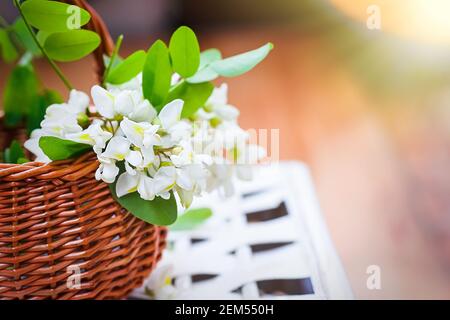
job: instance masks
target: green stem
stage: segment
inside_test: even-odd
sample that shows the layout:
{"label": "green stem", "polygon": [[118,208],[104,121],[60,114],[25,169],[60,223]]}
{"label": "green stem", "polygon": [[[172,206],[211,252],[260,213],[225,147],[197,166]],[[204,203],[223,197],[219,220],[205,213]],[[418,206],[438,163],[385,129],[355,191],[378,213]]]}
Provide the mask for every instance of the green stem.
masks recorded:
{"label": "green stem", "polygon": [[111,69],[115,59],[117,56],[123,40],[123,35],[120,35],[117,40],[116,43],[114,50],[110,58],[110,60],[104,74],[103,79],[103,85],[105,88],[106,84],[106,80],[109,74],[110,70]]}
{"label": "green stem", "polygon": [[73,87],[66,77],[64,75],[60,69],[56,64],[48,55],[37,39],[35,34],[25,17],[23,13],[20,5],[18,0],[14,0],[14,2],[24,22],[34,41],[38,47],[53,69],[57,74],[63,82],[68,89],[72,91]]}

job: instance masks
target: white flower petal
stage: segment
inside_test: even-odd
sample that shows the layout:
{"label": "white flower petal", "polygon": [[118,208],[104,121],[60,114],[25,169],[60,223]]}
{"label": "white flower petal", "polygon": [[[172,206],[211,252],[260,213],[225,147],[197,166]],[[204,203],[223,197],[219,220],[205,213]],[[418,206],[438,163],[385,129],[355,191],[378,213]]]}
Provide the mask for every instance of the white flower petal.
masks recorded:
{"label": "white flower petal", "polygon": [[214,89],[206,104],[209,105],[222,105],[227,104],[228,87],[226,83],[224,83],[218,88],[214,88]]}
{"label": "white flower petal", "polygon": [[230,121],[234,121],[238,117],[240,113],[238,109],[231,105],[216,105],[214,109],[215,112],[218,117],[224,120]]}
{"label": "white flower petal", "polygon": [[185,190],[192,190],[194,187],[194,183],[189,173],[189,168],[185,168],[181,169],[177,169],[176,172],[177,172],[176,183],[179,187]]}
{"label": "white flower petal", "polygon": [[155,160],[155,155],[154,151],[153,146],[149,146],[151,147],[143,147],[141,150],[143,157],[143,166],[146,167],[153,163]]}
{"label": "white flower petal", "polygon": [[90,135],[86,130],[83,131],[78,133],[74,133],[68,134],[65,136],[66,139],[81,143],[86,144],[94,145],[95,143],[95,142]]}
{"label": "white flower petal", "polygon": [[136,167],[137,166],[141,166],[142,164],[143,158],[142,153],[136,150],[132,150],[134,151],[130,151],[128,155],[126,156],[125,160],[132,165]]}
{"label": "white flower petal", "polygon": [[68,103],[70,107],[69,111],[76,114],[85,112],[89,105],[89,96],[83,92],[72,89],[70,92]]}
{"label": "white flower petal", "polygon": [[104,153],[101,155],[108,158],[111,158],[117,160],[124,160],[127,155],[129,154],[130,150],[130,143],[126,138],[120,136],[114,137],[109,141],[109,142]]}
{"label": "white flower petal", "polygon": [[70,109],[67,104],[63,103],[64,104],[53,104],[47,107],[46,112],[46,117],[49,118],[53,118],[64,117],[68,111],[68,109]]}
{"label": "white flower petal", "polygon": [[95,179],[99,181],[100,180],[102,179],[102,172],[103,168],[101,164],[97,169],[95,173]]}
{"label": "white flower petal", "polygon": [[95,122],[90,125],[86,130],[94,141],[95,141],[95,146],[97,149],[101,149],[105,148],[106,144],[106,142],[110,140],[112,138],[113,134],[110,132],[106,131],[102,129],[102,124],[103,124],[100,120],[99,122]]}
{"label": "white flower petal", "polygon": [[134,103],[130,92],[128,91],[122,91],[116,96],[115,101],[114,108],[116,112],[122,115],[126,116],[133,111],[134,107]]}
{"label": "white flower petal", "polygon": [[156,110],[153,108],[148,100],[144,100],[136,106],[132,113],[129,114],[129,118],[134,121],[139,122],[145,122],[143,121],[149,122],[153,121],[157,114]]}
{"label": "white flower petal", "polygon": [[137,171],[132,167],[131,166],[128,162],[125,161],[125,166],[126,172],[130,175],[135,176],[137,173]]}
{"label": "white flower petal", "polygon": [[116,193],[118,197],[121,197],[125,195],[136,191],[139,182],[140,176],[138,175],[131,175],[126,172],[123,172],[119,177],[117,181],[116,188]]}
{"label": "white flower petal", "polygon": [[190,191],[185,190],[181,188],[176,188],[177,193],[180,199],[180,201],[183,207],[186,208],[190,207],[191,204],[193,200],[194,193],[192,190]]}
{"label": "white flower petal", "polygon": [[119,168],[116,166],[114,162],[112,163],[101,163],[96,173],[96,179],[98,180],[102,180],[107,183],[112,183],[116,180],[115,179],[119,172]]}
{"label": "white flower petal", "polygon": [[149,278],[146,282],[146,287],[151,290],[155,291],[159,290],[172,282],[167,280],[173,278],[174,269],[173,265],[170,264],[166,265],[158,265],[158,267],[154,270]]}
{"label": "white flower petal", "polygon": [[145,175],[142,175],[138,186],[138,192],[143,199],[146,200],[152,200],[155,198],[155,194],[154,179],[151,178]]}
{"label": "white flower petal", "polygon": [[114,99],[113,95],[106,90],[101,87],[97,85],[96,85],[92,87],[91,91],[91,95],[97,111],[104,117],[111,119],[114,118]]}
{"label": "white flower petal", "polygon": [[164,166],[166,167],[161,167],[157,172],[154,178],[155,186],[155,193],[159,195],[165,192],[167,192],[171,190],[174,186],[176,181],[176,172],[175,167],[171,166]]}
{"label": "white flower petal", "polygon": [[158,117],[161,122],[163,128],[167,130],[180,120],[181,113],[183,106],[184,102],[180,99],[177,99],[172,101],[163,107],[158,116]]}
{"label": "white flower petal", "polygon": [[39,144],[39,140],[42,135],[45,135],[44,131],[40,129],[38,129],[33,131],[31,135],[31,139],[27,140],[24,144],[24,147],[35,155],[36,155],[35,161],[40,162],[46,163],[50,163],[51,159],[47,157],[40,147]]}
{"label": "white flower petal", "polygon": [[170,132],[171,138],[173,141],[177,142],[185,140],[185,141],[189,139],[191,137],[192,133],[192,125],[190,124],[186,121],[178,121],[167,130]]}
{"label": "white flower petal", "polygon": [[149,147],[155,145],[157,145],[161,140],[160,136],[156,133],[158,131],[159,127],[158,125],[151,125],[146,127],[145,129],[143,143],[144,147]]}
{"label": "white flower petal", "polygon": [[139,147],[143,147],[143,142],[145,130],[145,128],[140,124],[128,119],[129,118],[125,118],[120,122],[120,127],[128,139],[135,145]]}

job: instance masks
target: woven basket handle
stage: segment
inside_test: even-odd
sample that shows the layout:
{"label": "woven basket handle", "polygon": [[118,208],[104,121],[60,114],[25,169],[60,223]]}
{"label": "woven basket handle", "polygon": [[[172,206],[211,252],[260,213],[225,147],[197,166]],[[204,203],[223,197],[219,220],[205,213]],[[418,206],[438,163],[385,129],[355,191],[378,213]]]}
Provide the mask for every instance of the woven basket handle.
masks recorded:
{"label": "woven basket handle", "polygon": [[114,49],[114,43],[106,25],[100,16],[91,5],[84,0],[67,0],[64,2],[75,5],[84,9],[88,11],[91,15],[91,19],[87,25],[87,29],[95,32],[99,35],[101,39],[101,43],[97,49],[93,53],[95,60],[97,77],[99,82],[102,82],[105,69],[103,59],[103,55],[111,56]]}

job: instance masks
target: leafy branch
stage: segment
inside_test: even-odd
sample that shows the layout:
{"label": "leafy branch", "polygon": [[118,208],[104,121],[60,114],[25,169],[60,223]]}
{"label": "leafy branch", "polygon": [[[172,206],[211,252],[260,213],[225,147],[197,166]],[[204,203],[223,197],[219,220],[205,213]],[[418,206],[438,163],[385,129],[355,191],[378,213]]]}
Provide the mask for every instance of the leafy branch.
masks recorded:
{"label": "leafy branch", "polygon": [[48,55],[43,47],[38,40],[35,34],[27,20],[21,8],[21,6],[18,0],[13,0],[29,32],[32,37],[33,40],[53,69],[63,82],[65,85],[69,90],[73,89],[73,87],[69,81],[64,75],[60,69],[56,64]]}

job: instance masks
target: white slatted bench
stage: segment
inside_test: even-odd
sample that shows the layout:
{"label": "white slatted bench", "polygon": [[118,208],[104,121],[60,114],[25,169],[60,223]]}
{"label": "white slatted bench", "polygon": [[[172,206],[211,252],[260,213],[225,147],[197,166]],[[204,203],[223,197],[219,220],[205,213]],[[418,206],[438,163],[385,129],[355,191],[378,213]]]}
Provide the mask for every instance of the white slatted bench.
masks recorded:
{"label": "white slatted bench", "polygon": [[179,299],[351,299],[352,295],[348,282],[321,215],[309,171],[303,164],[296,162],[281,162],[281,164],[268,166],[259,166],[255,173],[254,181],[235,183],[237,191],[233,197],[225,200],[217,195],[208,195],[194,202],[193,207],[209,207],[213,209],[214,215],[203,226],[191,231],[177,231],[169,232],[169,240],[170,244],[156,270],[143,286],[132,294],[133,299],[150,299],[145,288],[150,283],[158,280],[165,270],[172,269],[173,285],[175,289],[170,298]]}

